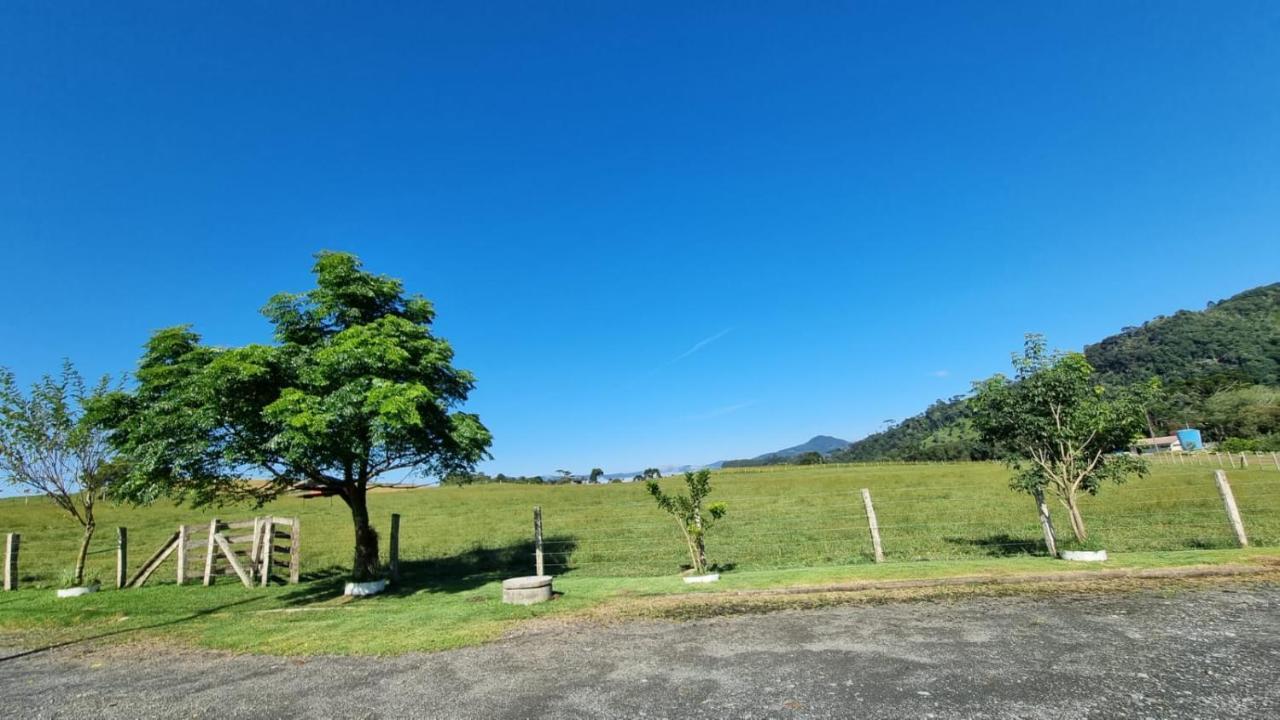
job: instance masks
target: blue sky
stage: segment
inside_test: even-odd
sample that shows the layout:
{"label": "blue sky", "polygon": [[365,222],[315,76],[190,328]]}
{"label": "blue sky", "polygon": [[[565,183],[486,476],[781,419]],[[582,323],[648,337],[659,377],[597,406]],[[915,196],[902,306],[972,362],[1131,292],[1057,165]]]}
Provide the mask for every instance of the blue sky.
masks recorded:
{"label": "blue sky", "polygon": [[1280,279],[1280,7],[1272,3],[463,3],[7,3],[0,7],[0,361],[29,381],[68,356],[89,373],[129,371],[150,331],[190,322],[212,343],[266,341],[271,331],[257,311],[273,292],[305,289],[313,251],[347,249],[437,303],[438,328],[479,380],[471,405],[496,435],[490,472],[619,471],[754,455],[825,433],[855,439],[1005,367],[1025,331],[1045,332],[1056,346],[1074,348],[1146,319]]}

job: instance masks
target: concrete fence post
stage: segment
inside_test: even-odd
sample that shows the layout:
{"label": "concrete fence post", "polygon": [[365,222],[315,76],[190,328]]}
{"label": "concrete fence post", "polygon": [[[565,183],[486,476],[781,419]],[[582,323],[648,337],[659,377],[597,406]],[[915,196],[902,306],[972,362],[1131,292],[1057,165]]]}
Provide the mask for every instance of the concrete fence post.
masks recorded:
{"label": "concrete fence post", "polygon": [[1240,514],[1231,488],[1225,472],[1220,470],[1215,472],[1215,481],[1229,519],[1240,547],[1248,547],[1248,541]]}
{"label": "concrete fence post", "polygon": [[126,586],[127,578],[128,552],[127,527],[118,527],[117,531],[116,576],[115,585],[117,589],[122,589]]}
{"label": "concrete fence post", "polygon": [[535,506],[533,510],[533,519],[535,566],[535,575],[540,576],[544,575],[543,535],[542,516],[541,506]]}
{"label": "concrete fence post", "polygon": [[1050,556],[1056,558],[1058,555],[1056,545],[1056,537],[1047,505],[1045,501],[1042,489],[1036,488],[1033,493],[1036,505],[1039,521],[1041,526],[1046,548]]}
{"label": "concrete fence post", "polygon": [[20,533],[10,533],[6,535],[4,554],[3,573],[3,590],[8,591],[16,590],[18,586],[18,565],[20,545]]}
{"label": "concrete fence post", "polygon": [[869,489],[863,488],[861,493],[872,539],[875,562],[880,563],[884,562],[884,556],[878,524],[871,496]]}

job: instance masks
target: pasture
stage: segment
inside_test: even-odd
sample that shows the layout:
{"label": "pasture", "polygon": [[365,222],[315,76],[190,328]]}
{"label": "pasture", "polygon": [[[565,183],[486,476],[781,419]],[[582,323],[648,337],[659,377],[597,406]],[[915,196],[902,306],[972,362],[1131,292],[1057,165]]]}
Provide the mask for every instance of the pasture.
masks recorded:
{"label": "pasture", "polygon": [[[491,638],[521,619],[582,611],[624,597],[867,579],[1064,569],[1066,564],[1045,557],[1032,499],[1008,489],[1008,470],[996,464],[836,465],[725,470],[714,474],[712,499],[727,502],[729,513],[708,535],[709,559],[726,574],[718,587],[690,589],[677,576],[688,560],[675,523],[659,511],[639,483],[578,486],[486,485],[383,491],[371,495],[371,512],[383,535],[392,512],[402,515],[402,585],[387,597],[354,602],[337,599],[351,550],[351,523],[345,507],[338,500],[285,498],[264,508],[228,507],[195,511],[166,504],[143,508],[103,507],[89,573],[104,582],[104,591],[85,598],[55,601],[50,590],[74,558],[78,529],[42,500],[17,498],[0,501],[0,532],[22,532],[21,590],[0,596],[0,632],[27,643],[35,631],[43,641],[103,636],[160,635],[210,647],[265,652],[395,652],[456,646]],[[1221,562],[1240,558],[1208,466],[1155,466],[1148,478],[1108,487],[1082,503],[1091,534],[1125,566]],[[267,513],[301,518],[303,583],[249,591],[227,577],[212,588],[174,586],[170,564],[145,588],[123,591],[105,589],[114,573],[114,526],[129,528],[132,571],[181,523],[207,522],[210,518],[241,519]],[[1228,472],[1252,545],[1280,546],[1280,470],[1253,466]],[[519,608],[499,604],[496,583],[505,576],[532,574],[532,507],[543,507],[548,569],[563,597],[545,605]],[[875,565],[860,489],[870,488],[883,537],[886,563]],[[662,481],[675,490],[679,477]]]}

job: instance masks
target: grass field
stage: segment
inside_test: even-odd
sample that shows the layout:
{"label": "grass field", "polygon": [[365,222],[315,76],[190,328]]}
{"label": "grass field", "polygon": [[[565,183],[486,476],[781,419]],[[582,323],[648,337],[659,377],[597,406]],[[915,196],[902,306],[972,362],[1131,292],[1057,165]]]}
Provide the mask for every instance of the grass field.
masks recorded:
{"label": "grass field", "polygon": [[[402,514],[403,585],[390,597],[356,603],[335,601],[351,547],[351,522],[340,502],[286,498],[264,509],[104,508],[89,572],[105,581],[114,575],[114,526],[128,526],[134,568],[181,523],[207,522],[211,516],[235,520],[266,513],[301,517],[304,583],[297,586],[248,591],[226,577],[215,588],[173,587],[171,563],[146,588],[57,602],[48,590],[74,558],[77,529],[43,500],[0,500],[0,532],[22,532],[22,591],[0,596],[0,630],[58,638],[110,633],[176,638],[209,647],[276,652],[387,652],[448,647],[488,639],[520,619],[582,611],[615,598],[691,592],[676,576],[686,561],[676,525],[658,511],[638,483],[591,486],[492,485],[379,492],[371,498],[372,514],[383,528],[393,511]],[[730,513],[708,537],[710,559],[726,571],[720,590],[847,579],[1062,569],[1064,563],[1045,558],[1031,499],[1007,489],[1008,470],[993,464],[819,466],[727,470],[715,474],[713,498],[727,502]],[[1239,559],[1209,466],[1156,466],[1150,477],[1104,491],[1082,505],[1090,528],[1121,565],[1183,565]],[[1229,472],[1253,545],[1280,546],[1280,470],[1257,468]],[[498,603],[498,579],[532,572],[531,510],[542,506],[550,565],[563,598],[540,607],[514,608]],[[872,491],[889,563],[875,566],[859,488]]]}
{"label": "grass field", "polygon": [[[859,488],[870,488],[889,561],[993,557],[1042,553],[1041,535],[1030,497],[1007,490],[1008,471],[997,464],[966,464],[817,466],[726,470],[716,473],[712,498],[727,502],[730,514],[708,536],[711,561],[738,571],[868,563],[872,548]],[[627,483],[590,486],[488,485],[379,492],[370,498],[373,521],[384,533],[392,511],[402,514],[401,558],[410,570],[445,579],[532,568],[532,507],[543,507],[548,565],[557,573],[599,577],[674,575],[687,561],[676,525],[656,508],[640,484]],[[1082,503],[1090,530],[1108,549],[1119,552],[1233,547],[1234,542],[1208,467],[1157,466],[1150,477],[1105,489]],[[212,516],[237,520],[268,513],[302,518],[303,573],[315,577],[348,566],[352,533],[349,515],[340,501],[287,498],[259,510],[247,507],[197,511],[165,505],[140,509],[104,507],[89,573],[108,580],[114,574],[114,526],[128,526],[134,568],[181,523],[206,523]],[[22,573],[25,586],[54,586],[74,559],[79,529],[46,501],[18,499],[0,500],[0,532],[22,532]],[[1257,467],[1229,473],[1250,536],[1257,545],[1280,545],[1280,471]],[[678,477],[663,481],[674,488]]]}

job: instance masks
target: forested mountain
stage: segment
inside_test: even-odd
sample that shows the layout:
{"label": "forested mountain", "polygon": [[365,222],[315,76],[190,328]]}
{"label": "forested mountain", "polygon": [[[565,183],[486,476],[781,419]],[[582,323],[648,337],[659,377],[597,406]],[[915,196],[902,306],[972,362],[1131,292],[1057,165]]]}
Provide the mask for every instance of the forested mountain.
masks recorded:
{"label": "forested mountain", "polygon": [[772,452],[757,456],[748,460],[732,460],[715,463],[711,467],[735,467],[777,464],[783,464],[801,456],[816,453],[820,456],[846,448],[851,444],[847,441],[832,436],[820,435],[812,438],[804,443]]}
{"label": "forested mountain", "polygon": [[[1276,392],[1254,386],[1280,386],[1280,282],[1249,290],[1198,311],[1180,311],[1124,330],[1084,349],[1086,357],[1108,383],[1130,383],[1159,377],[1163,385],[1162,402],[1151,410],[1151,430],[1160,433],[1188,425],[1204,428],[1212,440],[1275,435],[1280,412],[1274,405]],[[964,395],[935,402],[927,410],[890,428],[857,441],[830,456],[834,461],[857,461],[881,459],[925,460],[980,459],[990,456],[969,426]]]}

